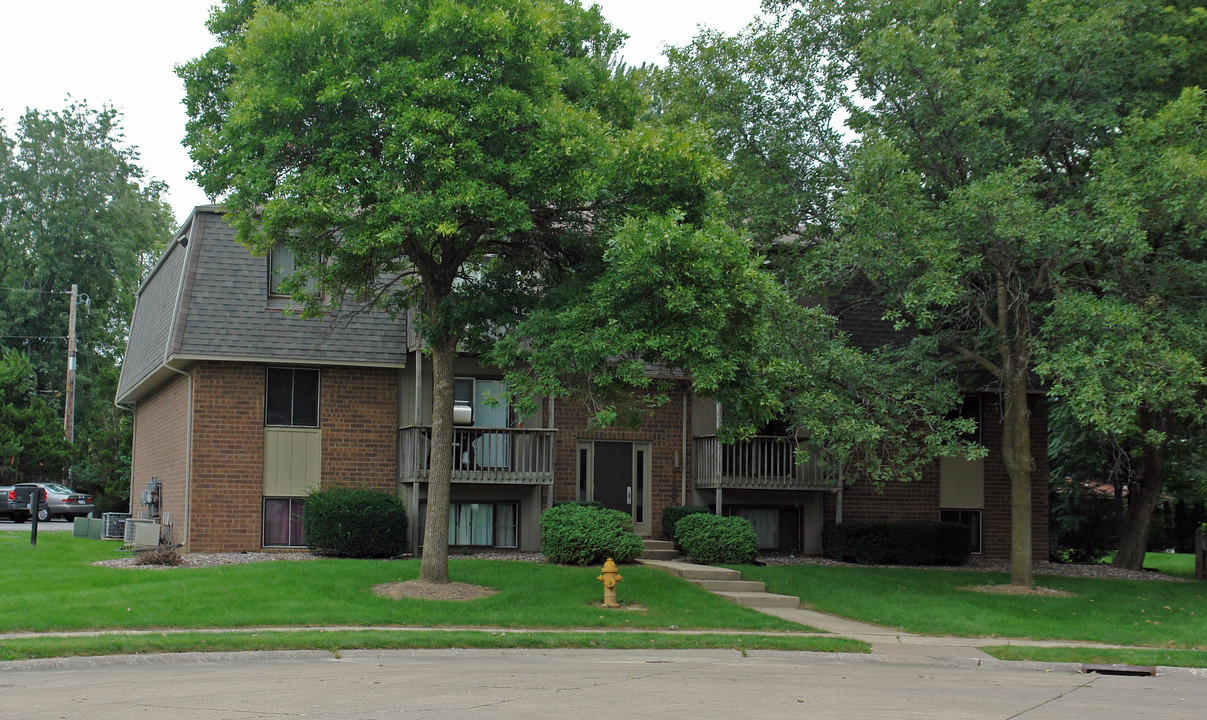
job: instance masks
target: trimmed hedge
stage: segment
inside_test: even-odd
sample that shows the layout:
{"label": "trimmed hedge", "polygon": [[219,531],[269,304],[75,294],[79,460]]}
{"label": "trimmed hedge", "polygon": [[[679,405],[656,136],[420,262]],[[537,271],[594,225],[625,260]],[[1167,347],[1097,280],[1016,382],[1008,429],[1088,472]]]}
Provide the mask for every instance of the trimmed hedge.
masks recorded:
{"label": "trimmed hedge", "polygon": [[644,544],[635,531],[631,516],[620,511],[589,504],[567,503],[545,510],[541,516],[541,550],[549,562],[567,565],[586,565],[602,563],[611,557],[618,564],[630,562],[644,551]]}
{"label": "trimmed hedge", "polygon": [[668,540],[677,542],[675,534],[675,529],[678,521],[687,516],[693,514],[712,514],[707,506],[669,506],[663,510],[662,519],[662,530],[664,538]]}
{"label": "trimmed hedge", "polygon": [[307,544],[311,551],[317,554],[359,558],[388,558],[400,555],[407,550],[407,519],[405,506],[399,497],[363,488],[336,487],[312,492],[305,498],[303,521]]}
{"label": "trimmed hedge", "polygon": [[758,538],[750,522],[744,518],[736,516],[722,517],[710,514],[690,514],[679,520],[675,527],[680,546],[693,562],[706,565],[721,564],[746,564],[754,559],[759,549]]}
{"label": "trimmed hedge", "polygon": [[970,553],[970,536],[968,527],[958,523],[926,522],[884,522],[866,521],[862,522],[848,522],[827,525],[823,531],[823,553],[825,557],[846,562],[865,564],[937,565],[960,565],[968,560]]}

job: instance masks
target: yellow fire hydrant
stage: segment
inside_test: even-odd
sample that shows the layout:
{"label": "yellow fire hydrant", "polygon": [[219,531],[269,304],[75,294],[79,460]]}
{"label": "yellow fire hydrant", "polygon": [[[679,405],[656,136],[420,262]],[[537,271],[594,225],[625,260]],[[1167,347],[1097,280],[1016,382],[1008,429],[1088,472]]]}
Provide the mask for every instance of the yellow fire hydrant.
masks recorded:
{"label": "yellow fire hydrant", "polygon": [[612,558],[608,558],[602,570],[602,574],[596,578],[604,584],[604,598],[603,607],[615,608],[620,606],[617,600],[617,594],[616,587],[619,581],[623,579],[619,573],[618,568]]}

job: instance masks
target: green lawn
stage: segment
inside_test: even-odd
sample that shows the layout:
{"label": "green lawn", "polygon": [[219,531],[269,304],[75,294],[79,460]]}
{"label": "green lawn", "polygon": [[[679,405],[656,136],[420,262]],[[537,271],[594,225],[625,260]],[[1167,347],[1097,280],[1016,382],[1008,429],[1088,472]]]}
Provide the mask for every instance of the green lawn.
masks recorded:
{"label": "green lawn", "polygon": [[1073,593],[1070,597],[1004,595],[970,591],[966,587],[1008,583],[1006,574],[896,568],[798,566],[739,567],[745,578],[765,581],[769,592],[797,595],[807,607],[841,616],[921,634],[972,637],[1007,637],[1074,640],[1168,648],[1207,649],[1207,582],[1134,581],[1036,576],[1036,585]]}
{"label": "green lawn", "polygon": [[561,632],[436,630],[395,631],[381,630],[337,631],[298,630],[294,631],[237,631],[218,633],[198,632],[106,635],[90,637],[36,637],[0,640],[0,661],[52,657],[89,656],[119,654],[317,649],[333,651],[368,648],[387,649],[474,648],[479,649],[528,648],[635,649],[732,649],[743,653],[748,650],[778,650],[869,653],[871,645],[860,641],[835,637],[765,635],[628,632],[591,633],[568,631]]}
{"label": "green lawn", "polygon": [[1015,646],[989,646],[980,649],[1000,660],[1024,660],[1038,662],[1062,662],[1100,664],[1118,664],[1152,666],[1194,667],[1198,668],[1207,667],[1207,651],[1195,650],[1123,649],[1065,648],[1050,648]]}
{"label": "green lawn", "polygon": [[1194,555],[1190,553],[1146,553],[1143,564],[1143,568],[1155,570],[1163,574],[1190,579],[1194,579],[1194,572],[1195,566]]}
{"label": "green lawn", "polygon": [[206,568],[143,569],[95,567],[90,562],[116,557],[116,543],[74,538],[64,533],[42,534],[37,547],[30,547],[27,534],[0,531],[0,632],[125,628],[185,628],[270,626],[377,625],[430,627],[609,628],[775,630],[806,630],[801,626],[741,607],[660,571],[625,565],[619,591],[622,610],[601,610],[602,590],[597,567],[575,568],[543,564],[461,559],[450,560],[451,579],[498,589],[493,597],[465,602],[393,600],[376,596],[371,589],[377,584],[417,578],[419,561],[393,561],[326,559],[302,562],[273,562]]}

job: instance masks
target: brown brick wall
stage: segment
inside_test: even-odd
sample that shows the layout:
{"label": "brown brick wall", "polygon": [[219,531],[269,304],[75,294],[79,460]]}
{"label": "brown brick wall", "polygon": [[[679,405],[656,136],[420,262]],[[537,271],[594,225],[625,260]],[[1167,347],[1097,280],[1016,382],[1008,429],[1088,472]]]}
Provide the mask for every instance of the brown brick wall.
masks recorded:
{"label": "brown brick wall", "polygon": [[[908,483],[890,483],[877,492],[868,481],[859,481],[846,487],[843,494],[843,519],[848,521],[867,520],[939,520],[939,476],[937,464],[925,470],[922,480]],[[982,443],[990,450],[985,461],[983,528],[983,557],[1008,558],[1010,554],[1010,484],[1000,451],[1002,434],[1001,411],[998,395],[983,395],[981,419]],[[1032,454],[1035,459],[1035,468],[1032,473],[1032,539],[1033,557],[1037,560],[1046,560],[1048,556],[1048,506],[1047,423],[1046,408],[1041,401],[1032,397]],[[825,508],[826,522],[833,522],[835,517],[835,496],[827,493]]]}
{"label": "brown brick wall", "polygon": [[[265,365],[249,363],[205,363],[197,366],[194,408],[193,487],[193,529],[189,551],[196,552],[252,551],[262,549],[262,528]],[[397,449],[396,440],[397,373],[393,369],[322,367],[320,371],[320,426],[322,430],[321,483],[326,484],[363,484],[392,493],[396,484]]]}
{"label": "brown brick wall", "polygon": [[397,432],[398,372],[391,369],[331,367],[322,369],[320,423],[322,427],[322,485],[364,485],[384,492],[395,493],[397,488]]}
{"label": "brown brick wall", "polygon": [[261,548],[264,425],[265,365],[246,363],[201,363],[195,369],[192,493],[192,527],[189,550],[195,552],[255,551]]}
{"label": "brown brick wall", "polygon": [[[651,532],[653,537],[661,537],[661,513],[666,507],[681,504],[681,468],[674,466],[675,456],[679,456],[681,463],[688,462],[690,455],[690,437],[685,458],[683,450],[684,414],[683,393],[674,393],[669,401],[644,420],[638,429],[612,428],[597,430],[588,430],[588,408],[582,403],[573,399],[561,399],[556,402],[554,421],[557,428],[555,478],[553,489],[553,502],[572,501],[577,499],[577,443],[586,440],[649,442],[651,451]],[[689,394],[686,401],[687,417],[691,418],[691,402]],[[688,465],[687,473],[689,493],[691,485],[691,469]]]}
{"label": "brown brick wall", "polygon": [[161,511],[171,513],[173,523],[172,540],[178,543],[188,532],[185,502],[186,474],[187,423],[189,392],[189,379],[183,376],[175,376],[155,391],[139,401],[135,407],[135,426],[131,478],[131,513],[135,516],[146,516],[147,508],[139,503],[146,484],[156,478],[161,484]]}

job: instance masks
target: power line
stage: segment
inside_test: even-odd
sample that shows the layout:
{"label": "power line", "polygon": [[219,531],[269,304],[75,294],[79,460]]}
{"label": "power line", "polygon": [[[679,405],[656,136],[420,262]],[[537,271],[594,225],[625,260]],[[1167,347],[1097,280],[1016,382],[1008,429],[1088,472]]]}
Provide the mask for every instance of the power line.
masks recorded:
{"label": "power line", "polygon": [[14,287],[0,286],[0,290],[5,290],[17,292],[25,292],[47,294],[70,294],[70,291],[50,291],[33,288],[26,288]]}

